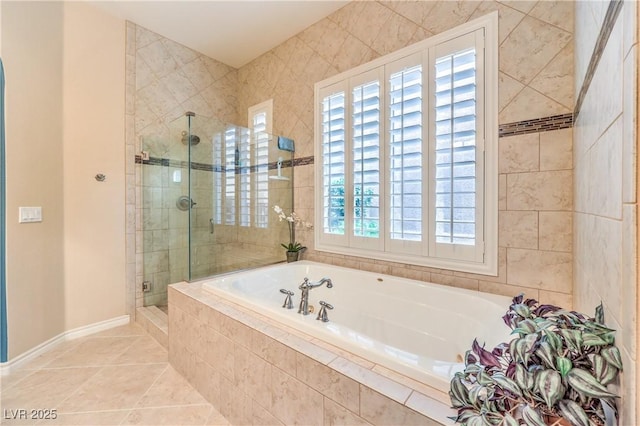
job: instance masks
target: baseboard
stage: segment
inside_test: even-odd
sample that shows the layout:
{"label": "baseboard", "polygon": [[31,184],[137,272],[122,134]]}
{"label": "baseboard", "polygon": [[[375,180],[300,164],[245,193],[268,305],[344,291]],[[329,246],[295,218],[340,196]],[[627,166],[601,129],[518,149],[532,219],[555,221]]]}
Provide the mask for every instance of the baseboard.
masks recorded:
{"label": "baseboard", "polygon": [[13,370],[37,357],[61,343],[83,337],[112,328],[130,323],[130,315],[124,315],[118,317],[103,321],[76,328],[62,333],[33,348],[9,361],[4,363],[0,363],[0,376],[8,375]]}

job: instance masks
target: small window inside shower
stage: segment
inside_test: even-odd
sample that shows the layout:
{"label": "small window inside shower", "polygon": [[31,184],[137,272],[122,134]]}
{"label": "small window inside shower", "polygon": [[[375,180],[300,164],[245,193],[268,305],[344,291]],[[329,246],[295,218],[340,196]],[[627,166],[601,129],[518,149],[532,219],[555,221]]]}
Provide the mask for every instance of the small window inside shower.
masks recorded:
{"label": "small window inside shower", "polygon": [[[242,196],[241,205],[246,204],[246,209],[250,211],[250,205],[248,202],[252,197],[254,201],[254,226],[260,228],[267,228],[269,215],[269,179],[268,175],[269,167],[269,136],[272,131],[273,100],[271,99],[253,106],[248,109],[248,126],[251,130],[252,140],[252,148],[256,166],[255,171],[255,175],[253,188],[248,188]],[[243,203],[246,198],[247,203]]]}

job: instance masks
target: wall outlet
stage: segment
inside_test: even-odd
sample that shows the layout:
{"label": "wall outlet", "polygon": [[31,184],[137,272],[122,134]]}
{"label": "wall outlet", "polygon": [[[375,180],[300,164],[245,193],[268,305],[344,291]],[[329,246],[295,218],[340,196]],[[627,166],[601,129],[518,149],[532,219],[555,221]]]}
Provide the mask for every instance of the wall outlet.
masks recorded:
{"label": "wall outlet", "polygon": [[153,285],[151,281],[143,281],[142,286],[142,290],[144,293],[149,292],[151,292],[153,288]]}

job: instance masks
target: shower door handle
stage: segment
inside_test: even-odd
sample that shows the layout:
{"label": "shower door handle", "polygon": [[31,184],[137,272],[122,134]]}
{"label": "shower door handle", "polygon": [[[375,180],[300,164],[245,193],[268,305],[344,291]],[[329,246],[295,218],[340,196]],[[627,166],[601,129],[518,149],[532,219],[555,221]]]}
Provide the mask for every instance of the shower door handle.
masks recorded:
{"label": "shower door handle", "polygon": [[210,234],[214,234],[214,219],[212,218],[209,220],[210,224]]}

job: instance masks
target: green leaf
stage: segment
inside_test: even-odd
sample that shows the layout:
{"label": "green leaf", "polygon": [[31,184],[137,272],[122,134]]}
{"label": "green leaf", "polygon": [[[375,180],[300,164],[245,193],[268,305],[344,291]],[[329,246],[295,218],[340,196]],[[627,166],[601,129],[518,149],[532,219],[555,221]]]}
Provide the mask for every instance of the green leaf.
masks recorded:
{"label": "green leaf", "polygon": [[526,305],[521,303],[520,304],[516,304],[512,305],[512,309],[519,315],[524,318],[530,318],[531,316],[531,312],[530,308]]}
{"label": "green leaf", "polygon": [[505,426],[519,426],[519,422],[513,417],[508,413],[506,413],[503,418],[502,423],[500,423],[500,425]]}
{"label": "green leaf", "polygon": [[534,385],[534,381],[533,374],[529,373],[523,365],[517,363],[515,374],[515,380],[518,385],[521,389],[531,390]]}
{"label": "green leaf", "polygon": [[482,416],[478,415],[472,417],[470,417],[466,423],[467,426],[487,426],[487,424]]}
{"label": "green leaf", "polygon": [[477,376],[477,382],[481,385],[485,386],[490,384],[493,382],[491,376],[489,376],[486,372],[482,371],[481,370]]}
{"label": "green leaf", "polygon": [[595,346],[604,346],[608,344],[609,343],[597,335],[592,333],[583,333],[583,345],[588,347]]}
{"label": "green leaf", "polygon": [[492,377],[493,381],[501,388],[510,392],[518,396],[522,396],[522,393],[517,383],[502,373],[495,373]]}
{"label": "green leaf", "polygon": [[590,424],[589,419],[586,413],[580,405],[574,401],[565,399],[558,402],[558,407],[563,417],[573,425],[578,426],[589,426]]}
{"label": "green leaf", "polygon": [[450,390],[449,394],[452,401],[452,405],[456,408],[464,406],[469,405],[469,401],[468,390],[462,381],[461,375],[457,374],[452,378],[450,385]]}
{"label": "green leaf", "polygon": [[470,375],[478,374],[483,371],[483,367],[477,364],[470,364],[468,365],[467,365],[464,371],[465,374]]}
{"label": "green leaf", "polygon": [[595,321],[601,324],[604,324],[604,310],[602,302],[600,305],[596,307],[595,312]]}
{"label": "green leaf", "polygon": [[567,383],[575,390],[583,396],[594,398],[599,398],[616,397],[616,395],[608,391],[603,385],[598,382],[596,378],[587,371],[579,368],[574,368],[567,373]]}
{"label": "green leaf", "polygon": [[562,341],[560,337],[555,331],[547,330],[545,333],[546,341],[547,341],[554,352],[558,352],[561,350],[562,346]]}
{"label": "green leaf", "polygon": [[612,347],[603,348],[600,353],[600,354],[607,362],[615,367],[619,370],[623,370],[623,365],[620,353],[617,347],[611,346]]}
{"label": "green leaf", "polygon": [[537,391],[544,400],[549,408],[553,407],[557,401],[558,401],[563,397],[565,389],[562,384],[562,380],[561,376],[557,371],[548,369],[538,373],[535,379]]}
{"label": "green leaf", "polygon": [[524,364],[528,364],[531,353],[539,337],[540,336],[536,333],[532,334],[529,334],[524,337],[513,340],[510,345],[510,351],[516,362],[521,362]]}
{"label": "green leaf", "polygon": [[565,377],[567,373],[571,370],[573,366],[572,362],[569,358],[563,357],[557,357],[556,360],[556,366],[562,377]]}
{"label": "green leaf", "polygon": [[525,405],[522,411],[522,418],[527,426],[547,426],[543,418],[539,412],[534,408],[528,405]]}
{"label": "green leaf", "polygon": [[475,407],[479,409],[482,407],[482,402],[481,393],[483,392],[484,388],[483,386],[475,385],[469,392],[469,400],[471,404]]}
{"label": "green leaf", "polygon": [[582,337],[582,333],[580,330],[572,329],[561,329],[559,331],[562,336],[570,349],[572,349],[577,352],[582,352],[582,345],[583,341]]}
{"label": "green leaf", "polygon": [[536,351],[536,355],[537,355],[546,363],[548,367],[555,368],[554,358],[551,349],[551,347],[548,342],[542,342]]}
{"label": "green leaf", "polygon": [[518,323],[518,327],[513,330],[512,334],[517,332],[518,333],[522,335],[530,334],[531,333],[535,333],[538,329],[537,325],[536,324],[533,320],[529,319],[524,319],[526,320],[521,321]]}

